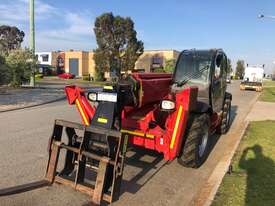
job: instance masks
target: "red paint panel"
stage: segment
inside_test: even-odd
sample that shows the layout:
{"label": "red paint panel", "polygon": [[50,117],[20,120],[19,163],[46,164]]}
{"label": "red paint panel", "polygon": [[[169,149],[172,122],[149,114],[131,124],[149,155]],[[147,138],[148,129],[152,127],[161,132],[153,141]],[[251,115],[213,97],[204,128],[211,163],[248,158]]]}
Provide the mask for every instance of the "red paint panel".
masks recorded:
{"label": "red paint panel", "polygon": [[135,79],[139,82],[140,88],[142,92],[139,91],[139,107],[146,105],[150,103],[155,102],[162,100],[165,96],[167,96],[170,91],[170,87],[172,79],[172,74],[160,73],[133,73],[132,75],[134,79]]}
{"label": "red paint panel", "polygon": [[82,121],[85,125],[85,122],[82,115],[86,115],[85,116],[89,123],[90,123],[93,117],[96,108],[92,107],[88,101],[85,95],[85,90],[82,89],[76,86],[66,86],[65,88],[65,92],[67,97],[68,103],[71,105],[75,104],[75,102],[78,98],[80,109],[78,106],[77,108],[81,116],[82,120]]}
{"label": "red paint panel", "polygon": [[[170,160],[171,160],[177,157],[181,151],[184,134],[189,116],[189,112],[190,104],[194,104],[196,102],[190,102],[190,97],[191,95],[195,95],[197,97],[198,88],[196,87],[190,87],[176,94],[176,101],[177,113],[174,115],[173,120],[173,125],[175,125],[176,120],[178,112],[180,106],[182,106],[183,110],[179,120],[178,128],[173,127],[177,132],[176,131],[175,141],[173,145],[173,149],[172,147],[171,149],[169,144],[170,152],[169,157],[164,157]],[[195,97],[195,99],[193,101],[197,99]]]}

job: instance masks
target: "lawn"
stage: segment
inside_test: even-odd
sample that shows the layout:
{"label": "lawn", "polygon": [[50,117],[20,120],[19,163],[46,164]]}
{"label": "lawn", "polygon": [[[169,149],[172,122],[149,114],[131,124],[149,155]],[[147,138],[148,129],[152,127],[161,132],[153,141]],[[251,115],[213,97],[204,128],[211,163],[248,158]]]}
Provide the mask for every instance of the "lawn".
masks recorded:
{"label": "lawn", "polygon": [[233,171],[231,174],[226,174],[220,187],[212,204],[212,206],[258,206],[262,205],[267,206],[275,206],[275,121],[262,121],[260,122],[251,122],[241,143],[232,161]]}
{"label": "lawn", "polygon": [[260,101],[273,102],[275,102],[275,81],[267,80],[269,81],[264,81],[263,88],[264,86],[263,91],[260,97]]}
{"label": "lawn", "polygon": [[60,79],[56,77],[46,77],[48,78],[43,78],[37,79],[37,83],[46,83],[53,84],[58,83],[76,84],[76,85],[79,84],[84,85],[84,84],[88,86],[103,86],[107,84],[110,84],[110,82],[106,81],[89,81],[81,79]]}

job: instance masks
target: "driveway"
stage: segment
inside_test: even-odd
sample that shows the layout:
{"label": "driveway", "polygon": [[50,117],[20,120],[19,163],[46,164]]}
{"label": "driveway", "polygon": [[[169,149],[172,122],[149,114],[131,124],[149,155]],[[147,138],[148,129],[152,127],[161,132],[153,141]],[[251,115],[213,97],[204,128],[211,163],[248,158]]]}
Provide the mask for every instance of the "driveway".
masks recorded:
{"label": "driveway", "polygon": [[[214,136],[212,140],[212,151],[204,165],[197,169],[191,169],[180,166],[177,161],[167,162],[163,160],[161,156],[155,153],[142,150],[129,152],[127,155],[129,157],[125,169],[122,187],[122,194],[119,200],[111,205],[115,206],[124,205],[138,206],[167,205],[190,205],[195,204],[194,201],[202,191],[213,172],[229,148],[236,142],[232,136],[241,135],[240,125],[244,122],[246,116],[250,110],[257,97],[258,93],[251,91],[239,91],[239,81],[236,81],[229,85],[229,90],[233,95],[232,115],[233,119],[232,126],[228,134],[221,136]],[[80,122],[80,118],[75,108],[68,105],[66,101],[60,102],[23,110],[9,112],[0,114],[0,188],[12,186],[41,179],[45,173],[47,158],[47,142],[52,130],[52,124],[56,118]],[[74,191],[73,189],[55,184],[54,186],[41,188],[33,191],[6,197],[0,197],[0,205],[11,205],[15,206],[30,205],[75,205],[87,205],[89,198],[87,195]]]}

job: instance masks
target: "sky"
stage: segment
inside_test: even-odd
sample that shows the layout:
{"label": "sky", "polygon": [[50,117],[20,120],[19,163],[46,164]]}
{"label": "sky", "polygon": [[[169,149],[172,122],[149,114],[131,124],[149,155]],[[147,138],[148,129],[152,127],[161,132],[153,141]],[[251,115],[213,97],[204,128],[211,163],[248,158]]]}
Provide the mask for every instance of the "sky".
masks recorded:
{"label": "sky", "polygon": [[[135,27],[139,39],[143,41],[145,49],[175,49],[179,51],[194,48],[198,49],[217,48],[222,48],[233,63],[233,68],[238,59],[242,59],[249,64],[266,64],[266,73],[271,73],[275,67],[275,19],[259,19],[258,14],[275,15],[275,0],[232,0],[228,1],[222,0],[149,0],[140,0],[136,1],[130,0],[41,0],[35,0],[36,46],[36,51],[70,50],[68,49],[81,50],[92,50],[96,48],[96,42],[93,27],[95,18],[105,12],[111,12],[115,15],[126,16],[131,17],[135,23]],[[26,35],[23,46],[27,46],[29,37],[28,4],[28,0],[0,0],[0,24],[6,24],[15,26],[24,31]]]}

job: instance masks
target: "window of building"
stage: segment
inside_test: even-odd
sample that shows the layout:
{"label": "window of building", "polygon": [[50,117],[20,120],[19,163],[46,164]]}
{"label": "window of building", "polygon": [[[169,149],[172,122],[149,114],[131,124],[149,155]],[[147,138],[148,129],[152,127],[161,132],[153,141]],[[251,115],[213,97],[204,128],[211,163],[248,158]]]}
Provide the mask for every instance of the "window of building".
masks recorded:
{"label": "window of building", "polygon": [[41,55],[42,59],[43,62],[47,62],[49,59],[49,55],[45,54],[47,55]]}
{"label": "window of building", "polygon": [[160,56],[156,55],[152,57],[152,64],[155,64],[162,65],[163,61],[163,58]]}

